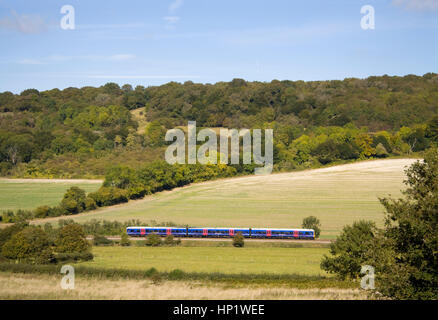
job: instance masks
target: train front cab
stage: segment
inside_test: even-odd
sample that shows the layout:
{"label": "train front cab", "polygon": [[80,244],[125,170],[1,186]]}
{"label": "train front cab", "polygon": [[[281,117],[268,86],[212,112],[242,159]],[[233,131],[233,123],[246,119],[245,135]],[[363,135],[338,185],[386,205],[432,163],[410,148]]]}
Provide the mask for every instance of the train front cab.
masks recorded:
{"label": "train front cab", "polygon": [[131,237],[137,237],[141,236],[141,228],[139,227],[129,227],[125,230],[127,231],[127,235]]}

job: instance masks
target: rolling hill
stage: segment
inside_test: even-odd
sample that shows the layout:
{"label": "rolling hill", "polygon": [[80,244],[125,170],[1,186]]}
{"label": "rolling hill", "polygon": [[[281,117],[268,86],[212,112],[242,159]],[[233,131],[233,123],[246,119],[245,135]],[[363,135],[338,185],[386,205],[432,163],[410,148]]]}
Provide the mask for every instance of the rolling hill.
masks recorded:
{"label": "rolling hill", "polygon": [[382,225],[384,208],[380,205],[378,198],[390,195],[394,197],[400,196],[403,188],[404,169],[416,159],[388,159],[360,162],[324,168],[287,173],[272,174],[267,176],[249,176],[205,182],[149,196],[142,199],[73,216],[47,219],[35,221],[36,223],[55,222],[60,219],[71,218],[78,222],[84,222],[92,219],[125,221],[132,219],[138,219],[145,222],[153,220],[159,223],[172,222],[181,225],[218,227],[225,226],[244,227],[300,227],[303,218],[313,214],[321,220],[322,228],[321,238],[330,239],[338,235],[343,226],[357,220],[363,219],[375,221],[378,225]]}

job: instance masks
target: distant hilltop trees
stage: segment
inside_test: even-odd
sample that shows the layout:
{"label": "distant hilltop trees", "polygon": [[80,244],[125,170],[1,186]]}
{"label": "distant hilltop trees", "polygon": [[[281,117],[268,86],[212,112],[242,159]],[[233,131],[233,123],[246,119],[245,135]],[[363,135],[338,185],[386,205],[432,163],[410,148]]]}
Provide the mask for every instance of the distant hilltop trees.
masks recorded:
{"label": "distant hilltop trees", "polygon": [[336,161],[405,154],[424,150],[438,141],[438,74],[429,73],[422,76],[409,75],[402,77],[387,76],[327,81],[290,81],[250,82],[240,79],[212,84],[181,83],[171,82],[161,86],[147,87],[108,83],[98,88],[91,87],[44,90],[29,89],[17,94],[6,92],[0,93],[0,174],[29,177],[103,177],[108,166],[122,164],[136,168],[143,164],[164,159],[165,134],[168,129],[186,125],[188,121],[196,121],[199,129],[210,127],[274,129],[274,170],[286,170],[311,167]]}

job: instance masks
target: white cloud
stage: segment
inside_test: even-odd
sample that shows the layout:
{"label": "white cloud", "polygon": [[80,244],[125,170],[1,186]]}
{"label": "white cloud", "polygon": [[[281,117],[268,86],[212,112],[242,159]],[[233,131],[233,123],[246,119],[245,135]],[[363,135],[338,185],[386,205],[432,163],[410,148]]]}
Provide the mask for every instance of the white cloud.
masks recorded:
{"label": "white cloud", "polygon": [[18,14],[14,11],[11,11],[11,15],[4,17],[0,19],[0,29],[6,29],[26,34],[37,34],[43,32],[47,30],[47,25],[43,18],[38,15],[32,15]]}
{"label": "white cloud", "polygon": [[438,9],[438,0],[393,0],[392,3],[394,5],[404,7],[408,9],[417,10],[434,10]]}
{"label": "white cloud", "polygon": [[182,0],[175,0],[169,5],[168,10],[168,11],[170,15],[168,16],[163,17],[163,18],[166,22],[166,28],[169,29],[173,29],[176,24],[180,19],[180,17],[174,15],[175,12],[183,5],[184,1]]}

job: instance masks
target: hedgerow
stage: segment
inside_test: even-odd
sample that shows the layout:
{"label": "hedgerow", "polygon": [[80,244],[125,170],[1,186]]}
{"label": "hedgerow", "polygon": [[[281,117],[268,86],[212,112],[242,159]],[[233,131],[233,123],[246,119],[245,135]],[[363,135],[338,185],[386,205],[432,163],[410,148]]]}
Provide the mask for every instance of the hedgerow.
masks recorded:
{"label": "hedgerow", "polygon": [[[105,279],[125,279],[138,280],[151,279],[158,276],[161,280],[180,281],[201,281],[225,283],[240,285],[281,285],[299,288],[359,288],[359,283],[351,281],[341,281],[333,277],[315,276],[292,274],[253,274],[245,273],[233,274],[217,273],[187,272],[177,269],[167,272],[160,272],[153,268],[145,270],[115,269],[117,268],[96,268],[77,265],[75,268],[75,275],[85,277]],[[0,263],[0,272],[5,272],[31,274],[37,274],[60,275],[61,265],[37,265],[6,263]]]}

